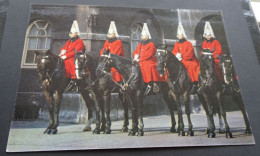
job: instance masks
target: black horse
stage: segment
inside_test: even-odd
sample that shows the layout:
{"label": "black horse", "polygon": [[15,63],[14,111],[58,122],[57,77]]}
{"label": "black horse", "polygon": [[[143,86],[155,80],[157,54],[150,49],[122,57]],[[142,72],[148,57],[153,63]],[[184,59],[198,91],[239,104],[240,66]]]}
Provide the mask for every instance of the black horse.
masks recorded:
{"label": "black horse", "polygon": [[[168,74],[167,75],[167,82],[169,86],[171,95],[177,105],[178,115],[179,135],[185,135],[183,119],[182,114],[182,110],[181,105],[183,104],[185,107],[185,112],[187,116],[188,122],[188,128],[187,135],[191,136],[195,135],[192,129],[193,127],[191,120],[190,113],[190,97],[192,88],[192,84],[189,76],[185,68],[181,62],[170,52],[168,50],[166,46],[162,44],[157,50],[156,55],[158,64],[157,65],[157,69],[160,75]],[[201,95],[197,95],[204,105],[205,103]]]}
{"label": "black horse", "polygon": [[238,83],[238,79],[235,73],[232,61],[230,56],[226,55],[223,55],[219,57],[220,61],[220,67],[221,67],[224,78],[224,80],[226,84],[230,90],[229,90],[233,100],[237,105],[241,111],[243,116],[246,127],[246,129],[245,133],[248,134],[252,134],[245,108],[242,97],[240,91],[239,85]]}
{"label": "black horse", "polygon": [[[157,53],[156,54],[158,63],[157,66],[157,70],[158,70],[160,74],[168,74],[168,83],[172,92],[174,95],[177,105],[179,111],[182,113],[181,108],[181,106],[184,102],[185,108],[185,112],[188,116],[189,128],[187,135],[193,135],[191,119],[190,118],[190,108],[189,106],[190,100],[189,96],[192,94],[191,91],[192,83],[190,82],[190,78],[185,68],[171,52],[169,52],[166,45],[162,45],[157,49]],[[197,93],[199,100],[203,107],[205,111],[207,116],[208,116],[208,110],[206,102],[203,96],[202,95]],[[217,108],[216,110],[214,110],[215,114],[216,112],[218,113],[220,129],[219,127],[219,133],[225,133],[225,129],[223,127],[223,121],[219,112]],[[207,135],[209,132],[210,123],[208,119],[208,127],[206,130]],[[182,122],[182,117],[180,113],[179,118]],[[181,101],[180,99],[182,96],[183,100]]]}
{"label": "black horse", "polygon": [[100,134],[100,131],[104,131],[105,134],[110,134],[111,132],[110,106],[111,95],[112,91],[114,93],[118,93],[120,99],[122,103],[124,111],[124,123],[121,132],[127,132],[128,130],[129,121],[128,116],[128,104],[126,99],[122,93],[119,89],[120,88],[116,83],[118,82],[113,82],[109,75],[108,74],[100,75],[96,75],[96,71],[100,57],[98,53],[92,52],[88,52],[86,53],[77,53],[75,58],[76,72],[80,77],[84,77],[85,73],[89,73],[89,80],[90,84],[88,86],[95,102],[96,118],[96,127],[94,131],[92,132],[95,134]]}
{"label": "black horse", "polygon": [[207,113],[206,111],[209,126],[209,130],[208,137],[210,138],[214,138],[215,136],[215,126],[213,117],[214,109],[220,112],[220,113],[224,120],[226,132],[226,138],[232,138],[232,134],[229,127],[226,117],[226,113],[224,108],[223,97],[223,91],[224,87],[223,86],[223,82],[220,81],[214,69],[215,63],[212,51],[206,52],[202,51],[200,58],[200,73],[199,80],[200,86],[202,86],[203,87],[202,94],[205,99],[206,103],[206,107]]}
{"label": "black horse", "polygon": [[[66,78],[66,74],[65,67],[63,60],[58,56],[54,54],[49,50],[48,51],[44,51],[40,52],[36,51],[36,59],[38,72],[41,85],[42,88],[45,96],[48,102],[49,118],[49,124],[47,128],[44,132],[46,134],[56,134],[58,130],[57,128],[59,124],[59,118],[60,104],[62,96],[62,95],[66,89],[70,81],[70,79]],[[86,127],[85,126],[84,131],[88,131],[91,130],[90,123],[93,117],[92,110],[94,106],[94,101],[90,98],[89,93],[85,88],[86,88],[87,84],[85,80],[87,80],[84,78],[78,82],[79,91],[83,97],[84,100],[88,109],[88,119]],[[54,94],[55,96],[55,101],[54,98]]]}
{"label": "black horse", "polygon": [[[125,92],[127,98],[130,102],[132,106],[132,128],[130,132],[129,133],[130,136],[133,136],[137,134],[139,136],[143,136],[144,134],[143,127],[144,129],[143,116],[143,100],[146,87],[146,85],[143,80],[143,78],[139,64],[128,59],[114,54],[109,53],[109,51],[105,51],[102,56],[97,69],[96,73],[98,74],[107,73],[111,71],[109,70],[113,67],[123,76],[124,80],[124,84],[122,85],[121,86],[121,90]],[[164,82],[160,82],[160,86],[163,97],[169,108],[171,116],[172,126],[170,130],[172,132],[176,132],[175,126],[176,124],[174,116],[174,106],[168,94],[169,90],[168,84]]]}

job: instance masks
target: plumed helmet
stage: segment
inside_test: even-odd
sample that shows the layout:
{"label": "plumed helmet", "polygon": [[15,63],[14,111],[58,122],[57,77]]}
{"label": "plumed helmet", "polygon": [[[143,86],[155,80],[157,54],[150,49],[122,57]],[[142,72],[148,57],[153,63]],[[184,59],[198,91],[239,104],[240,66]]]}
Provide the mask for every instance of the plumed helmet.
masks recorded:
{"label": "plumed helmet", "polygon": [[80,34],[78,23],[76,20],[74,20],[71,28],[70,33],[75,34],[77,33],[77,35],[81,35]]}
{"label": "plumed helmet", "polygon": [[141,31],[141,36],[144,36],[148,35],[150,40],[151,38],[151,36],[146,22],[145,24],[144,22],[142,32]]}
{"label": "plumed helmet", "polygon": [[212,28],[210,24],[210,22],[206,21],[204,29],[203,37],[210,36],[214,38],[215,38],[215,36]]}
{"label": "plumed helmet", "polygon": [[177,30],[177,37],[181,35],[185,36],[183,37],[186,38],[187,38],[185,31],[183,27],[182,22],[179,22],[179,24]]}
{"label": "plumed helmet", "polygon": [[108,34],[112,34],[115,33],[116,37],[118,37],[119,36],[117,30],[116,26],[114,21],[111,21],[110,26],[108,32]]}

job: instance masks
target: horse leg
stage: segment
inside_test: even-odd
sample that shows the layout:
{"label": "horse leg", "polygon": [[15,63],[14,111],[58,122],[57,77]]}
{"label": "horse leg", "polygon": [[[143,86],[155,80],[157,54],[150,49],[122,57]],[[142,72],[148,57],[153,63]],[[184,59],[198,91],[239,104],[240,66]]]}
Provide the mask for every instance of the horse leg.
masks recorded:
{"label": "horse leg", "polygon": [[49,92],[45,90],[44,89],[44,94],[48,102],[49,119],[49,124],[47,128],[44,132],[44,134],[50,134],[52,130],[51,130],[53,126],[54,122],[54,112],[53,99],[53,95]]}
{"label": "horse leg", "polygon": [[[105,121],[106,121],[105,123],[105,127],[104,134],[110,134],[111,132],[111,126],[110,111],[110,104],[111,94],[109,93],[107,94],[104,95],[105,106],[104,104],[105,108],[105,116],[106,114]],[[103,127],[103,119],[102,121],[102,125]],[[100,128],[102,129],[102,127]]]}
{"label": "horse leg", "polygon": [[[93,122],[94,121],[93,116],[93,109],[95,106],[95,102],[91,98],[88,91],[86,90],[82,90],[80,89],[81,94],[85,102],[86,106],[88,110],[87,119],[86,124],[83,130],[83,132],[87,131],[91,131],[91,125]],[[98,99],[94,99],[95,101]]]}
{"label": "horse leg", "polygon": [[200,102],[203,107],[204,110],[206,114],[207,122],[207,128],[205,132],[207,134],[209,134],[210,125],[209,114],[208,108],[205,100],[202,94],[197,94],[198,98]]}
{"label": "horse leg", "polygon": [[57,91],[55,91],[55,97],[54,112],[54,122],[51,133],[49,134],[56,134],[58,130],[57,128],[59,124],[59,120],[60,104],[62,94]]}
{"label": "horse leg", "polygon": [[174,99],[171,99],[168,93],[169,93],[169,92],[168,88],[166,91],[166,87],[161,85],[162,92],[163,98],[167,105],[170,112],[171,117],[171,121],[172,125],[170,131],[170,132],[175,133],[177,132],[175,128],[176,124],[176,122],[174,114],[174,106],[172,106],[176,103],[172,100]]}
{"label": "horse leg", "polygon": [[212,102],[210,100],[211,97],[209,95],[205,95],[204,93],[203,98],[205,99],[205,103],[207,108],[208,113],[207,117],[208,123],[208,129],[209,127],[208,132],[208,138],[215,138],[216,135],[214,131],[215,131],[215,126],[214,122],[213,113]]}
{"label": "horse leg", "polygon": [[[122,104],[124,111],[124,122],[123,126],[121,130],[121,132],[128,132],[129,119],[128,110],[128,104],[127,100],[128,101],[126,96],[128,95],[124,95],[123,94],[119,92],[119,97],[122,103]],[[125,96],[125,98],[123,97]]]}
{"label": "horse leg", "polygon": [[98,98],[98,94],[92,94],[93,98],[95,102],[95,106],[96,120],[96,126],[94,130],[93,129],[93,134],[100,134],[100,115],[101,111],[99,110],[101,110],[100,105],[103,105],[102,101]]}
{"label": "horse leg", "polygon": [[173,98],[177,105],[178,115],[178,128],[179,134],[177,135],[181,136],[185,136],[184,127],[183,119],[182,114],[182,110],[180,102],[180,97],[177,95],[172,91],[170,91],[171,94]]}
{"label": "horse leg", "polygon": [[233,99],[240,109],[242,113],[246,127],[246,129],[245,133],[248,134],[252,134],[251,128],[250,127],[249,122],[245,108],[242,98],[241,94],[240,93],[237,95],[232,95],[232,97]]}
{"label": "horse leg", "polygon": [[190,112],[190,98],[188,92],[186,91],[183,95],[183,99],[185,107],[185,112],[187,116],[188,122],[188,128],[187,135],[190,136],[194,136],[193,126],[191,121]]}
{"label": "horse leg", "polygon": [[144,129],[143,114],[143,95],[141,90],[138,90],[136,94],[137,101],[138,105],[138,117],[139,123],[138,132],[138,136],[143,136],[144,134],[143,127]]}
{"label": "horse leg", "polygon": [[220,111],[221,114],[224,120],[226,132],[226,138],[232,138],[232,133],[230,131],[229,125],[228,125],[226,117],[226,114],[223,103],[223,98],[221,93],[219,92],[217,92],[216,96],[218,100]]}
{"label": "horse leg", "polygon": [[224,134],[226,132],[224,126],[223,120],[219,111],[218,112],[219,126],[220,126],[219,131],[220,134]]}
{"label": "horse leg", "polygon": [[138,105],[137,100],[135,96],[131,96],[130,99],[130,100],[132,107],[132,128],[129,133],[128,135],[130,136],[134,136],[136,133],[137,131],[138,133],[138,115],[137,117],[138,113]]}

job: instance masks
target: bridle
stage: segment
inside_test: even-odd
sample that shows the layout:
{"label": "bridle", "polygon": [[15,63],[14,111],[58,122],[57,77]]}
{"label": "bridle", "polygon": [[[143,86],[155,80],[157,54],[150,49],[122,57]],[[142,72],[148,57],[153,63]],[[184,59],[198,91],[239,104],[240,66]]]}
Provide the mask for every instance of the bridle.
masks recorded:
{"label": "bridle", "polygon": [[167,68],[168,58],[169,57],[168,54],[168,50],[166,49],[167,50],[163,49],[157,49],[157,53],[158,51],[157,55],[160,56],[161,56],[161,53],[165,53],[165,55],[166,59],[165,57],[166,62],[163,63],[163,69],[164,67],[163,71],[164,69],[164,74],[168,73],[167,72]]}
{"label": "bridle", "polygon": [[[167,49],[157,49],[157,53],[158,51],[157,55],[160,56],[161,56],[161,52],[166,54],[165,57],[166,57],[165,60],[166,62],[163,63],[164,67],[163,66],[165,75],[167,72],[167,65],[169,60],[169,56],[168,51]],[[179,71],[175,80],[171,82],[174,84],[178,81],[181,75],[181,66],[179,66]]]}
{"label": "bridle", "polygon": [[[213,53],[207,52],[203,52],[200,54],[206,56],[210,57],[206,59],[212,59],[212,57],[214,62],[214,60]],[[208,84],[210,80],[212,77],[212,76],[207,74],[206,76],[206,80],[202,82],[206,85],[210,85]],[[204,64],[203,62],[204,66],[203,64],[205,70],[212,69],[214,70],[214,66],[213,68],[214,63],[212,63],[208,66],[205,68],[205,62]]]}
{"label": "bridle", "polygon": [[[41,70],[38,70],[43,73],[41,74],[46,76],[41,78],[42,83],[45,83],[45,85],[50,85],[50,84],[52,81],[52,79],[55,74],[58,70],[61,64],[62,60],[59,58],[58,57],[58,61],[56,65],[56,66],[51,74],[49,74],[50,70],[49,72],[49,68]],[[48,60],[49,58],[49,56],[47,55],[42,57],[41,57],[40,61],[42,62],[40,63],[45,63],[47,58]]]}

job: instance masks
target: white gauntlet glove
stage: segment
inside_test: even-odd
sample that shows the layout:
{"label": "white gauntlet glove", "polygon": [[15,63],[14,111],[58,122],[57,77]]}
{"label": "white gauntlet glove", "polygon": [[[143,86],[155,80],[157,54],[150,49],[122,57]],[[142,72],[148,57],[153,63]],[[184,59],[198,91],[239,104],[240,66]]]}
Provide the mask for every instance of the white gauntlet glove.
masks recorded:
{"label": "white gauntlet glove", "polygon": [[67,58],[66,55],[64,55],[60,57],[62,58],[60,59],[64,59],[63,60]]}
{"label": "white gauntlet glove", "polygon": [[60,53],[59,56],[64,55],[66,52],[67,51],[63,49]]}
{"label": "white gauntlet glove", "polygon": [[178,52],[176,55],[177,59],[180,61],[184,58],[181,57],[181,53]]}
{"label": "white gauntlet glove", "polygon": [[139,55],[137,53],[134,57],[134,61],[139,62]]}

